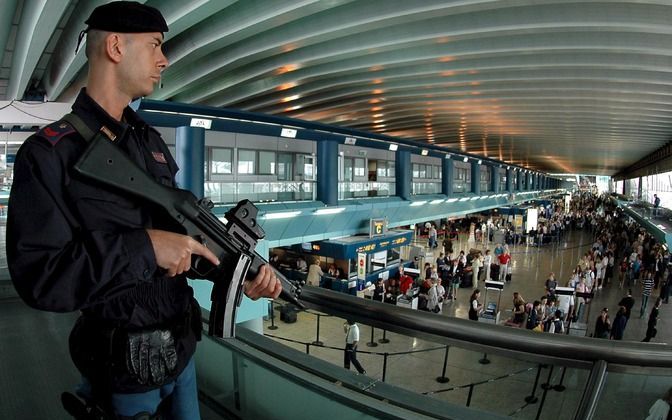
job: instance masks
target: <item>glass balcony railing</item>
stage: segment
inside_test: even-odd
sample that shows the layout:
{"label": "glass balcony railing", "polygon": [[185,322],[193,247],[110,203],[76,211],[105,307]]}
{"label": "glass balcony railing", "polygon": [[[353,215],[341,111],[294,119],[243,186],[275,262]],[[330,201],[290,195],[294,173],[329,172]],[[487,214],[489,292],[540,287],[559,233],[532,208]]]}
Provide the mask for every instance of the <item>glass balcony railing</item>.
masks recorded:
{"label": "glass balcony railing", "polygon": [[[247,332],[238,336],[245,344],[264,354],[255,363],[246,361],[246,355],[218,356],[216,351],[206,359],[217,360],[216,365],[204,364],[209,373],[205,381],[228,366],[247,370],[250,365],[266,364],[265,369],[276,371],[283,365],[290,365],[291,369],[274,373],[270,383],[264,370],[244,373],[249,395],[243,395],[239,384],[229,383],[243,374],[200,388],[218,397],[228,410],[241,414],[259,394],[254,385],[261,382],[274,384],[273,402],[280,405],[270,418],[308,418],[322,406],[321,415],[339,418],[488,418],[619,419],[644,418],[651,403],[670,387],[669,378],[672,373],[672,353],[667,345],[632,342],[616,342],[569,335],[546,334],[455,318],[451,318],[376,302],[318,288],[306,287],[301,297],[316,323],[317,338],[313,340],[311,329],[302,324],[299,335],[284,340],[274,333],[274,339]],[[376,379],[342,369],[342,345],[330,346],[319,341],[320,323],[341,326],[344,319],[352,319],[360,323],[360,345],[358,354],[369,370],[377,370]],[[370,331],[372,343],[375,336],[408,342],[408,350],[392,353],[368,348]],[[261,415],[259,411],[243,413]],[[257,407],[252,410],[273,410]],[[276,382],[289,381],[291,385]]]}
{"label": "glass balcony railing", "polygon": [[243,199],[248,199],[254,202],[297,201],[315,201],[315,181],[274,181],[272,182],[204,182],[204,195],[212,200],[216,204],[235,203]]}
{"label": "glass balcony railing", "polygon": [[356,198],[377,197],[382,197],[393,196],[395,193],[395,182],[372,182],[338,182],[339,196],[339,200]]}
{"label": "glass balcony railing", "polygon": [[432,182],[434,181],[427,182],[412,182],[412,195],[420,195],[441,194],[441,181]]}

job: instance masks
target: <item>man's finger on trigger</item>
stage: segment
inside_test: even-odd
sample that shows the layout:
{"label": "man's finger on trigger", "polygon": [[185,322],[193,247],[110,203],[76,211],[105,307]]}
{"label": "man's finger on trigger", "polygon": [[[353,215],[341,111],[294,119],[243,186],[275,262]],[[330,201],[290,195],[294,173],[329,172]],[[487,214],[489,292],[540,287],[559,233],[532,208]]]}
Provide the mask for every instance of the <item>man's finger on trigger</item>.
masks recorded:
{"label": "man's finger on trigger", "polygon": [[217,266],[221,263],[220,262],[216,255],[208,248],[203,244],[199,242],[197,242],[198,252],[194,252],[204,257],[208,260],[213,264]]}

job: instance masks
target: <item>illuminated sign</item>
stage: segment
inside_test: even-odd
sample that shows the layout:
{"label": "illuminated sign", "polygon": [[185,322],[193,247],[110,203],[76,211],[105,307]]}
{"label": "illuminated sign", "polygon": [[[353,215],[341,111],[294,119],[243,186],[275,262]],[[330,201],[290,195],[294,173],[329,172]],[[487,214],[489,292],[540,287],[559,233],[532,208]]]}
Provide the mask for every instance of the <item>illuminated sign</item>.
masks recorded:
{"label": "illuminated sign", "polygon": [[366,277],[366,254],[362,253],[359,253],[358,256],[357,271],[357,275],[358,279],[364,280]]}
{"label": "illuminated sign", "polygon": [[211,128],[212,120],[207,119],[195,118],[191,118],[190,125],[191,127],[195,127],[200,128],[209,129]]}
{"label": "illuminated sign", "polygon": [[370,229],[369,236],[372,237],[385,235],[387,232],[387,221],[384,217],[379,219],[370,219]]}

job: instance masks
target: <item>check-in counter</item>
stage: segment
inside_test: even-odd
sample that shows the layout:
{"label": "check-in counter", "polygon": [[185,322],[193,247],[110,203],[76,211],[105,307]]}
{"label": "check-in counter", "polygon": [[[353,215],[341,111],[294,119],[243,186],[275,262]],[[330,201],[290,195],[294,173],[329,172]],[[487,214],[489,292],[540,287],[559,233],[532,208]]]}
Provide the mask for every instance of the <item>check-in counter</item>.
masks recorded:
{"label": "check-in counter", "polygon": [[368,284],[375,284],[379,278],[386,280],[391,277],[397,275],[400,263],[400,248],[410,244],[412,237],[412,231],[404,230],[393,230],[377,237],[361,236],[354,236],[323,241],[313,243],[311,247],[311,254],[333,259],[333,264],[340,268],[347,281],[339,280],[335,283],[334,279],[322,281],[320,286],[359,296]]}
{"label": "check-in counter", "polygon": [[417,310],[418,308],[418,304],[419,288],[411,288],[407,294],[400,294],[397,298],[397,306],[404,307]]}

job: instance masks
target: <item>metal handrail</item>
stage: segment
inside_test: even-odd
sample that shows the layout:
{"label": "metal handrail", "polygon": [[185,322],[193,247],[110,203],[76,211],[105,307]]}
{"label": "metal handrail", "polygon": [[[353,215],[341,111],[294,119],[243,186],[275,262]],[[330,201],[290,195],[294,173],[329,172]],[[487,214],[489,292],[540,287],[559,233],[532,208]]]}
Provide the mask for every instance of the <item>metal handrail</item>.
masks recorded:
{"label": "metal handrail", "polygon": [[359,298],[346,294],[309,286],[305,286],[300,299],[307,307],[390,331],[428,340],[527,361],[534,361],[540,363],[551,363],[565,366],[591,369],[596,361],[604,360],[611,370],[627,371],[629,367],[639,370],[643,367],[652,368],[672,368],[672,347],[666,344],[603,340],[565,335],[535,333],[524,329],[512,328],[438,315]]}

